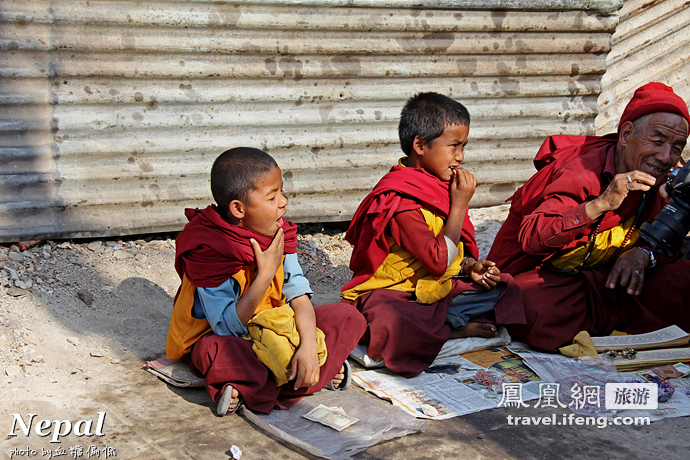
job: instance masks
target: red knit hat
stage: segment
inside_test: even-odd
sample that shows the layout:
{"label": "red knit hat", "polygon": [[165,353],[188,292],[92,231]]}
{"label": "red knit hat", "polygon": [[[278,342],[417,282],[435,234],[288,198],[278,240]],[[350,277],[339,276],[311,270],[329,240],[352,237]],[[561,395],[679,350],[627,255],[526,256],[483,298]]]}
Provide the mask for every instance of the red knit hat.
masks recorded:
{"label": "red knit hat", "polygon": [[651,113],[660,112],[668,112],[675,113],[685,118],[690,125],[690,116],[686,103],[675,93],[671,87],[659,82],[652,82],[638,88],[627,105],[622,115],[618,127],[618,131],[625,121],[634,121],[643,116]]}

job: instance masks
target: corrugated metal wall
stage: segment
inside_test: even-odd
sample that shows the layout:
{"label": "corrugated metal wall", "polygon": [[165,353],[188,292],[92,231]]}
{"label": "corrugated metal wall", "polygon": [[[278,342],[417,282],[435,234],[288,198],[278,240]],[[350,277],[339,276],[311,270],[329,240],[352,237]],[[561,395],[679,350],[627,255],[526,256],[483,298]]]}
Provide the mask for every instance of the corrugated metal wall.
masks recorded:
{"label": "corrugated metal wall", "polygon": [[[690,2],[686,0],[626,0],[620,12],[620,22],[612,40],[612,49],[607,60],[607,72],[602,80],[602,92],[599,102],[601,111],[596,120],[597,133],[604,134],[616,131],[620,116],[636,88],[651,81],[659,81],[670,85],[686,102],[690,102]],[[686,148],[683,157],[690,158],[690,149]]]}
{"label": "corrugated metal wall", "polygon": [[473,118],[465,164],[480,181],[472,206],[500,204],[534,172],[531,161],[543,138],[552,133],[593,134],[601,79],[620,0],[499,0],[435,1],[420,9],[416,0],[274,1],[22,1],[0,0],[0,159],[0,242],[42,237],[87,237],[179,230],[184,224],[182,208],[208,205],[211,199],[208,178],[211,162],[222,150],[241,145],[260,147],[274,156],[283,169],[291,219],[299,222],[348,221],[359,202],[401,154],[397,139],[397,120],[404,101],[417,92],[435,90],[465,102]]}

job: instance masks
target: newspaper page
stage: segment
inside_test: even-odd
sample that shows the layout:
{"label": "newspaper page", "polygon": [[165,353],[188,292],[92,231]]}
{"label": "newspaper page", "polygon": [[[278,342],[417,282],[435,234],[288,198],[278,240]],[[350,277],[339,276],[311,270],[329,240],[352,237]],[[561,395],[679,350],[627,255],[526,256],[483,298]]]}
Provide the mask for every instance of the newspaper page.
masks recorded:
{"label": "newspaper page", "polygon": [[[496,408],[501,400],[501,384],[497,385],[498,394],[491,394],[488,388],[477,381],[476,371],[487,369],[460,356],[438,359],[426,371],[415,377],[408,379],[393,373],[387,369],[362,371],[353,374],[353,381],[365,390],[391,402],[415,417],[441,420],[489,409]],[[498,370],[497,374],[512,382],[518,381],[522,383],[522,400],[527,401],[538,398],[540,378],[527,369],[532,376],[528,378],[522,373],[511,370],[514,366],[506,366],[507,373]]]}
{"label": "newspaper page", "polygon": [[558,388],[559,404],[579,414],[609,417],[614,416],[649,417],[651,421],[690,415],[690,378],[686,377],[668,380],[676,390],[668,401],[659,403],[656,410],[636,410],[626,409],[606,412],[603,404],[594,408],[577,404],[584,402],[583,398],[578,399],[571,383],[578,383],[580,390],[598,385],[602,387],[606,382],[621,383],[647,383],[637,373],[619,373],[608,356],[577,359],[556,354],[536,352],[523,343],[513,342],[504,348],[490,349],[437,360],[424,372],[414,378],[406,379],[385,369],[357,372],[353,374],[353,381],[365,390],[391,402],[417,418],[441,420],[499,407],[506,393],[491,394],[488,388],[477,381],[477,371],[491,371],[513,385],[518,385],[521,391],[520,398],[522,402],[540,400],[536,402],[525,403],[524,407],[536,407],[541,400],[541,384],[546,389]]}
{"label": "newspaper page", "polygon": [[[648,383],[635,372],[623,372],[613,371],[609,366],[616,361],[611,361],[609,365],[604,365],[598,374],[590,369],[585,371],[588,365],[587,360],[572,358],[561,355],[535,351],[525,344],[518,342],[512,342],[506,348],[521,357],[526,365],[532,369],[544,382],[562,382],[575,379],[582,383],[587,378],[592,378],[600,383],[607,381],[615,383]],[[651,421],[690,415],[690,378],[685,377],[667,380],[674,389],[673,395],[667,402],[659,402],[657,410],[631,410],[627,409],[608,413],[604,411],[595,414],[603,416],[649,417]],[[638,352],[638,355],[644,353],[669,352],[665,357],[677,357],[678,349],[669,349],[644,352]],[[574,402],[567,397],[572,389],[563,387],[559,390],[568,404]],[[577,405],[568,405],[570,409],[578,413],[583,412],[577,410]],[[597,357],[585,357],[592,360]],[[650,364],[650,368],[659,366]],[[592,384],[595,382],[586,382]]]}

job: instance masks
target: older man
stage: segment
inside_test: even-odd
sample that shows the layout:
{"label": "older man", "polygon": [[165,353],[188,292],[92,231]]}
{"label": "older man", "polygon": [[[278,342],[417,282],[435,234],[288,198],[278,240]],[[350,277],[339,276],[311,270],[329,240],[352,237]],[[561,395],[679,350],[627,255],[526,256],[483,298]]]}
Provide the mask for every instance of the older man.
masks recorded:
{"label": "older man", "polygon": [[544,142],[533,162],[539,171],[513,195],[509,216],[499,232],[487,258],[496,262],[500,269],[513,275],[522,290],[527,316],[527,325],[510,328],[511,335],[538,349],[551,351],[570,343],[578,332],[584,330],[593,335],[607,335],[616,330],[632,333],[642,333],[675,324],[690,332],[690,260],[663,258],[644,246],[638,231],[642,222],[651,219],[667,204],[659,189],[670,169],[678,163],[687,139],[690,120],[687,105],[670,87],[660,83],[650,83],[637,89],[622,115],[617,133],[604,136],[551,136]]}

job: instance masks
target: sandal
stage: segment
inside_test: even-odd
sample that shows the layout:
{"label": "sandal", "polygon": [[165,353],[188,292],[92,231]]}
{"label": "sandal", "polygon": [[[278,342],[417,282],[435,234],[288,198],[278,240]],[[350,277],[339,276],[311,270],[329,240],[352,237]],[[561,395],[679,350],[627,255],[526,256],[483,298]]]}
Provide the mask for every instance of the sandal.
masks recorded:
{"label": "sandal", "polygon": [[332,381],[327,384],[325,388],[332,391],[339,390],[343,391],[349,389],[351,382],[351,374],[352,374],[350,365],[347,360],[343,362],[344,372],[344,377],[342,381],[336,389]]}
{"label": "sandal", "polygon": [[232,401],[232,393],[233,389],[232,385],[228,384],[225,388],[222,395],[217,404],[217,410],[216,408],[217,415],[221,416],[229,415],[237,411],[243,404],[243,399],[240,394],[238,398],[239,400],[236,406],[232,411],[228,412],[228,409]]}

